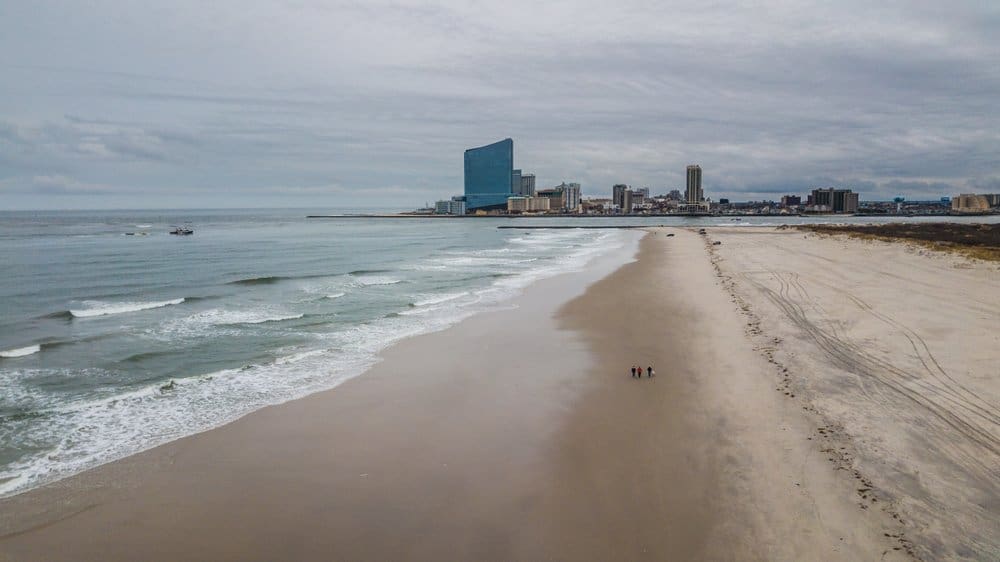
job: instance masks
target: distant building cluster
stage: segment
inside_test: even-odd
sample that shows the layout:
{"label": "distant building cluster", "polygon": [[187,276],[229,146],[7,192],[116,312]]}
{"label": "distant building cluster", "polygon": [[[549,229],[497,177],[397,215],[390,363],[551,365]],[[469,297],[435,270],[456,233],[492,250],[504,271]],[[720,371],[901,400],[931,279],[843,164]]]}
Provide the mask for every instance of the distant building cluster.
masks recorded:
{"label": "distant building cluster", "polygon": [[579,183],[562,183],[551,188],[537,189],[535,175],[514,168],[513,151],[513,140],[508,138],[492,144],[466,150],[464,156],[464,194],[437,202],[434,207],[434,214],[453,215],[475,214],[569,213],[578,212],[581,204],[581,187]]}
{"label": "distant building cluster", "polygon": [[812,189],[804,202],[801,196],[792,194],[784,195],[778,200],[731,202],[724,198],[714,201],[705,197],[701,165],[693,164],[686,166],[686,189],[670,189],[666,195],[651,195],[649,187],[633,187],[623,183],[613,184],[610,198],[583,198],[580,183],[564,181],[552,187],[537,188],[535,175],[514,167],[513,139],[507,138],[491,144],[466,150],[464,154],[464,193],[416,211],[420,214],[455,215],[519,215],[542,214],[626,215],[706,215],[713,214],[746,215],[852,214],[982,214],[1000,212],[1000,194],[964,194],[935,201],[906,202],[901,196],[891,201],[860,201],[859,194],[848,188],[828,187]]}

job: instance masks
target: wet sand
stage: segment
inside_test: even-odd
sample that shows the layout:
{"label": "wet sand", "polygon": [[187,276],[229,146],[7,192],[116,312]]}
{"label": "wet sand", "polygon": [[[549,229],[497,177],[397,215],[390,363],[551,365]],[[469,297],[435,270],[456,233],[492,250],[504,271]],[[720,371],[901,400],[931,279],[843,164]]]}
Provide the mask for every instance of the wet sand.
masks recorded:
{"label": "wet sand", "polygon": [[[477,559],[482,560],[812,560],[905,559],[905,551],[894,550],[902,524],[883,511],[859,508],[851,475],[834,469],[812,439],[817,417],[775,389],[775,367],[748,331],[746,319],[717,273],[701,237],[685,229],[655,230],[642,240],[638,260],[618,268],[608,259],[584,272],[543,281],[529,288],[516,309],[476,315],[445,331],[407,340],[389,349],[375,369],[333,390],[256,412],[224,427],[183,439],[0,502],[0,557],[15,560],[263,560],[286,559],[405,560]],[[634,363],[654,366],[656,378],[631,379],[627,369]]]}

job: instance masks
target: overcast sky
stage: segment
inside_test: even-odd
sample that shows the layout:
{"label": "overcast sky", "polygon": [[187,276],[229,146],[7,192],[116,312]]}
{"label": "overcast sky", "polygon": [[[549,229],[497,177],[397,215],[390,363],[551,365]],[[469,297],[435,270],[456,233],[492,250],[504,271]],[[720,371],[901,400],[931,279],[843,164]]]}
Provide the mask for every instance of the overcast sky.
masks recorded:
{"label": "overcast sky", "polygon": [[580,181],[585,195],[609,195],[613,183],[649,186],[655,194],[683,187],[685,165],[699,162],[708,198],[761,199],[831,185],[856,188],[864,199],[933,198],[967,191],[1000,192],[1000,2],[847,2],[670,3],[661,1],[311,2],[260,3],[244,0],[141,2],[3,0],[0,9],[0,209],[316,206],[356,205],[407,208],[462,192],[463,149],[513,137],[516,167],[537,174],[538,187]]}

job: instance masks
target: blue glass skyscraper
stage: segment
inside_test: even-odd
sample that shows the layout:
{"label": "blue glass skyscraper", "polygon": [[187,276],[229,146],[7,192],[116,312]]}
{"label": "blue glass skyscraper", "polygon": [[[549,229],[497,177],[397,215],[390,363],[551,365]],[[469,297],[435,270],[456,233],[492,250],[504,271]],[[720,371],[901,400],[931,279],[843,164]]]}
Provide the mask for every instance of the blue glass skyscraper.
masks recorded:
{"label": "blue glass skyscraper", "polygon": [[464,192],[468,210],[494,206],[506,206],[507,198],[512,195],[513,167],[513,140],[509,138],[483,147],[467,149],[464,154]]}

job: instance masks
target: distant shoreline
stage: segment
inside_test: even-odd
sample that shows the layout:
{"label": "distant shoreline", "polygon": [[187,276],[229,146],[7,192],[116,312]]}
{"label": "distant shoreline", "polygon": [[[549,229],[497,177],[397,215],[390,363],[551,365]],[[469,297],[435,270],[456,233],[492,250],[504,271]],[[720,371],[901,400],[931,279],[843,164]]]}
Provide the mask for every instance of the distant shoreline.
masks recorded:
{"label": "distant shoreline", "polygon": [[411,219],[537,219],[572,218],[593,219],[610,218],[619,219],[668,218],[672,217],[685,218],[765,218],[772,219],[812,217],[844,217],[905,219],[919,217],[939,217],[943,220],[960,217],[985,217],[996,216],[997,213],[968,214],[920,213],[903,214],[899,215],[879,213],[856,213],[850,214],[816,213],[770,214],[738,213],[715,214],[711,213],[672,213],[640,215],[575,214],[577,213],[536,215],[528,214],[506,215],[463,215],[387,213],[385,214],[344,214],[322,215],[306,215],[306,219],[396,219],[400,218]]}

